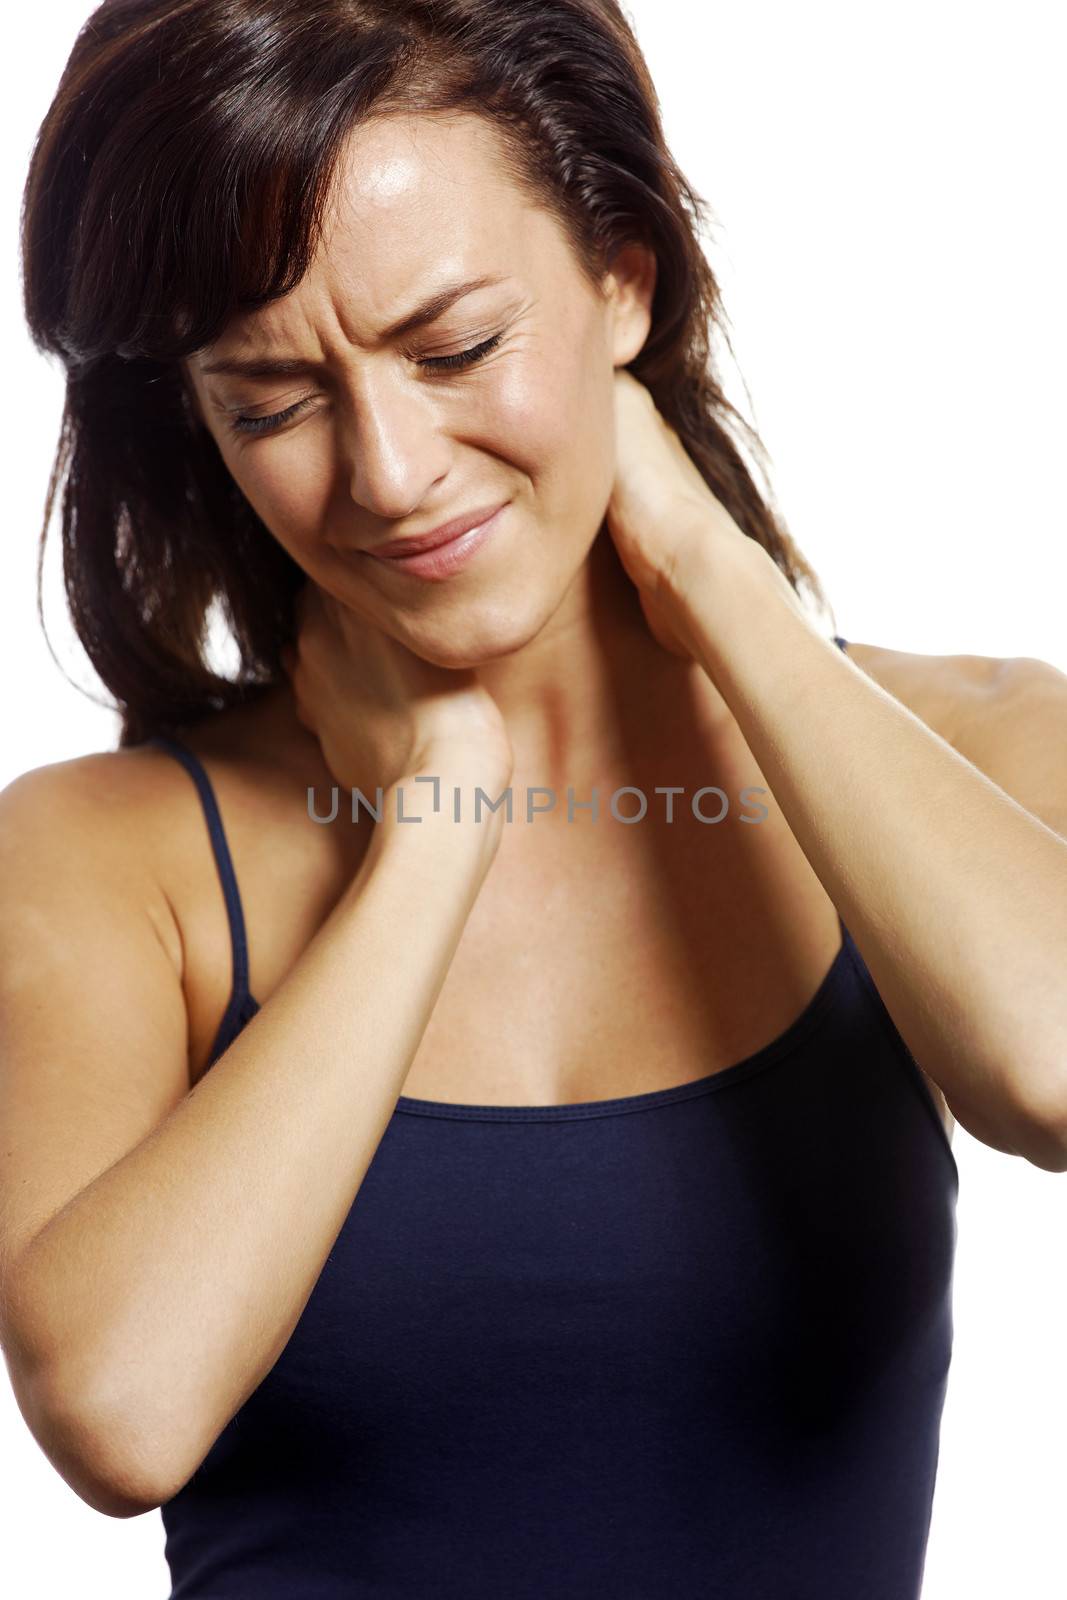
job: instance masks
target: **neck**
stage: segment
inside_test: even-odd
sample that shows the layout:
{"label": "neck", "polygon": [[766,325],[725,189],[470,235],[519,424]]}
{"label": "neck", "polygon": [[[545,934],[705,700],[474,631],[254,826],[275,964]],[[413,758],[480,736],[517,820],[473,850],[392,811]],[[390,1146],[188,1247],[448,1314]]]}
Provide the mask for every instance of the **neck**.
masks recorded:
{"label": "neck", "polygon": [[[695,719],[721,721],[726,709],[700,665],[669,654],[652,636],[640,605],[637,590],[625,571],[606,526],[602,527],[563,601],[538,635],[519,651],[474,669],[503,712],[515,754],[513,789],[537,785],[550,786],[564,805],[568,786],[574,786],[576,800],[586,799],[592,784],[602,789],[608,780],[633,781],[634,770],[648,771],[684,746]],[[674,781],[664,767],[663,783]]]}

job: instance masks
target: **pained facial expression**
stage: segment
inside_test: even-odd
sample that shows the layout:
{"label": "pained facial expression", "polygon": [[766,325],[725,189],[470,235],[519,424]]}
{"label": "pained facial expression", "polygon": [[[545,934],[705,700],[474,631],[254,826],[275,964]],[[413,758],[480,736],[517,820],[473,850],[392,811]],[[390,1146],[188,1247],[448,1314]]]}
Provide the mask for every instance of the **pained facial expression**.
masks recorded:
{"label": "pained facial expression", "polygon": [[[522,646],[555,614],[587,556],[604,514],[614,474],[614,367],[633,359],[647,336],[654,269],[645,251],[623,252],[599,295],[583,276],[558,221],[529,202],[502,167],[493,128],[479,117],[421,115],[375,120],[356,130],[346,146],[322,245],[307,275],[290,295],[230,324],[217,342],[185,363],[198,408],[237,484],[269,530],[314,582],[429,661],[455,667],[478,665]],[[366,554],[390,539],[422,534],[461,514],[507,503],[481,548],[444,581],[429,581]],[[386,330],[445,287],[484,276],[499,280],[462,296],[432,322],[396,335]],[[207,371],[222,360],[304,362],[303,371],[263,376]],[[481,346],[480,358],[462,366],[452,358]],[[260,421],[283,411],[277,425]]]}

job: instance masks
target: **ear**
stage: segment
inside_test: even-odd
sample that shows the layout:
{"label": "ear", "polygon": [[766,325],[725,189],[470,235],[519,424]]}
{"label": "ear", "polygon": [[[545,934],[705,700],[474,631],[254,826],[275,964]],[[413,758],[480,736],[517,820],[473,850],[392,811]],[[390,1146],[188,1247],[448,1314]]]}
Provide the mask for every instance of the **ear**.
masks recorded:
{"label": "ear", "polygon": [[643,347],[651,327],[651,310],[657,275],[656,257],[648,247],[634,243],[624,247],[618,251],[604,280],[604,291],[609,303],[610,331],[613,365],[624,366],[634,359]]}

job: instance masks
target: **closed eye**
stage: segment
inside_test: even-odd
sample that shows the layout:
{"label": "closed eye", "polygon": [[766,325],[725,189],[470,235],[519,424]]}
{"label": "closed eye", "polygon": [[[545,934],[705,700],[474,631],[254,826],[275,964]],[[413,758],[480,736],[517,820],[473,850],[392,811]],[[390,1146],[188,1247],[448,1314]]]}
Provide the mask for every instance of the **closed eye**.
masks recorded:
{"label": "closed eye", "polygon": [[503,335],[499,333],[475,346],[455,354],[442,357],[424,358],[419,364],[434,369],[453,369],[474,364],[482,359],[500,344]]}
{"label": "closed eye", "polygon": [[[422,358],[418,364],[435,371],[453,371],[472,366],[481,360],[500,344],[504,334],[498,333],[475,346],[448,356]],[[312,402],[312,397],[308,397],[279,412],[261,417],[237,416],[231,419],[230,425],[236,433],[253,434],[273,432],[304,411]]]}

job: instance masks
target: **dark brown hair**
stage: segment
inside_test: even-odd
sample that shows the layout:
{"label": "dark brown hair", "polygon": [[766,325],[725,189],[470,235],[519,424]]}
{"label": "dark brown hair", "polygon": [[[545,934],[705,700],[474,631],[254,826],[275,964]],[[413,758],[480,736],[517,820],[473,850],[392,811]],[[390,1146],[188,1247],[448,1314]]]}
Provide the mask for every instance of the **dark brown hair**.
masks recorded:
{"label": "dark brown hair", "polygon": [[[66,402],[38,559],[38,609],[46,538],[57,496],[61,504],[64,588],[77,635],[122,715],[120,747],[248,699],[279,680],[303,573],[245,500],[192,406],[178,362],[218,338],[230,319],[292,291],[311,264],[345,135],[370,113],[466,111],[485,117],[497,130],[509,172],[532,200],[561,220],[583,271],[595,282],[622,245],[641,241],[655,252],[658,273],[649,338],[630,368],[649,389],[708,484],[743,531],[766,549],[797,591],[827,605],[820,583],[744,463],[741,440],[767,482],[763,444],[722,392],[712,340],[729,341],[719,290],[698,238],[708,210],[667,151],[649,70],[617,0],[105,0],[82,27],[35,142],[23,198],[22,243],[26,318],[36,347],[60,357],[66,372]],[[237,642],[240,666],[233,681],[212,668],[205,649],[208,624],[220,612]]]}

